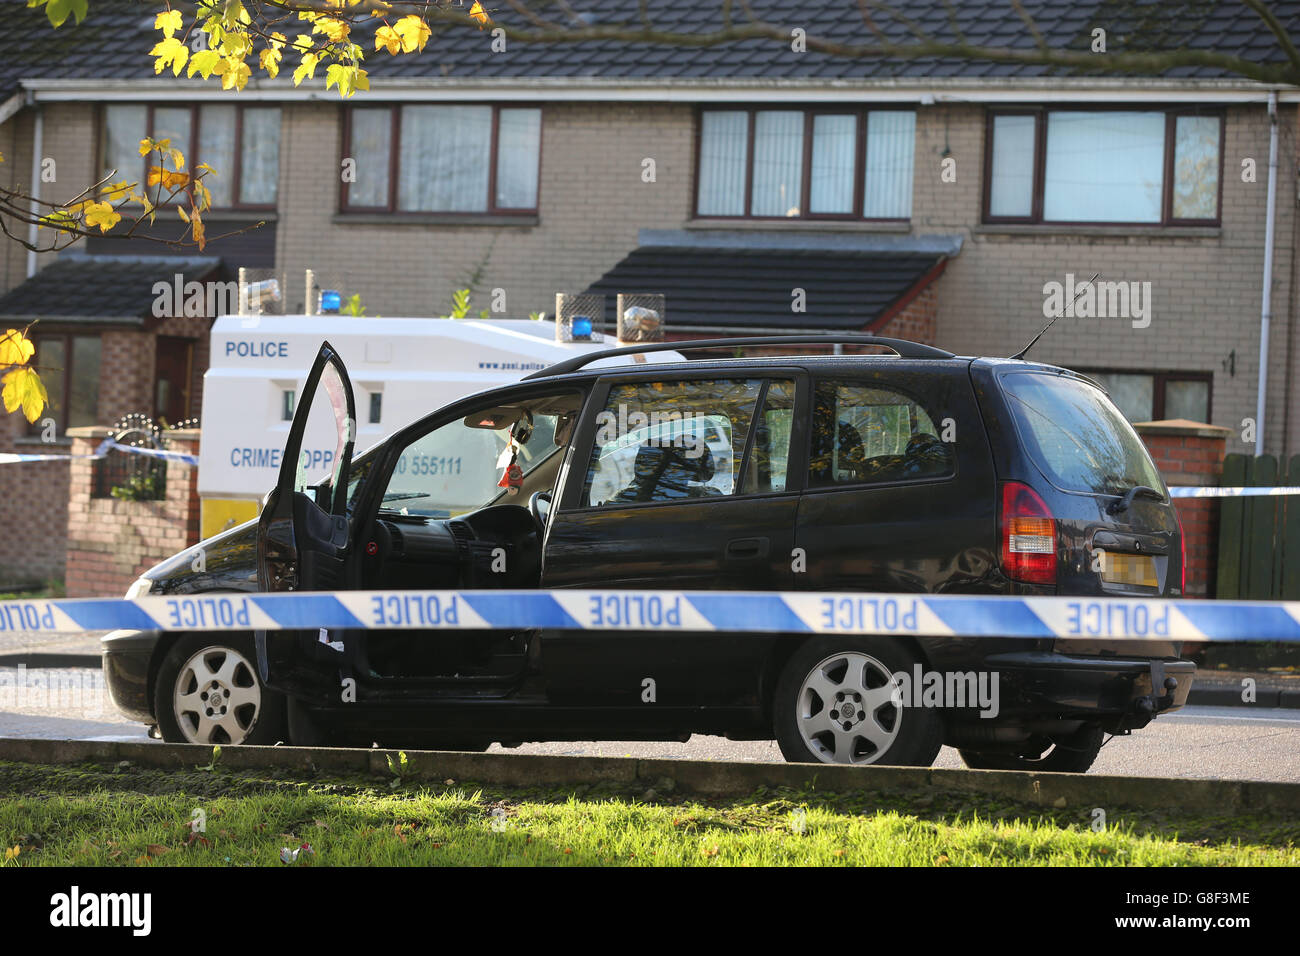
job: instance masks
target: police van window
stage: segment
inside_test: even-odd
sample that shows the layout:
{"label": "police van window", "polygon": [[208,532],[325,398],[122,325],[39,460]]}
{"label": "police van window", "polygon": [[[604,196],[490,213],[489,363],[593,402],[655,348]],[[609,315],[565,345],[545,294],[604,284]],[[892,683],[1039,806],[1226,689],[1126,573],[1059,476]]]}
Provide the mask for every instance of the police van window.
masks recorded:
{"label": "police van window", "polygon": [[605,408],[597,415],[595,441],[580,506],[619,507],[631,503],[692,500],[734,494],[748,434],[764,381],[760,379],[669,382],[640,382],[612,387]]}
{"label": "police van window", "polygon": [[369,399],[369,424],[380,424],[382,411],[382,392],[375,392],[370,394]]}
{"label": "police van window", "polygon": [[295,390],[291,389],[282,390],[281,420],[291,422],[294,416],[295,406]]}
{"label": "police van window", "polygon": [[952,446],[942,440],[929,413],[910,398],[891,389],[824,381],[816,385],[808,484],[813,487],[843,484],[880,483],[945,476],[953,472]]}

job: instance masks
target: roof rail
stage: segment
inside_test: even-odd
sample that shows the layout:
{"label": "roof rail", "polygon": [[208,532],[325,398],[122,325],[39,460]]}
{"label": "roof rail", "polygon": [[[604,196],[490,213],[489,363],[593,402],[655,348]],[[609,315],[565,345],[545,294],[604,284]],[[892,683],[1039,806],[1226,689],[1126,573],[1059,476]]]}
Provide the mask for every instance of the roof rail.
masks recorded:
{"label": "roof rail", "polygon": [[876,336],[868,334],[823,333],[759,336],[646,343],[587,353],[565,360],[525,376],[524,380],[536,379],[575,372],[593,362],[622,355],[666,351],[685,351],[698,349],[788,345],[797,344],[876,346],[890,348],[901,358],[951,359],[955,354],[936,347],[901,339]]}

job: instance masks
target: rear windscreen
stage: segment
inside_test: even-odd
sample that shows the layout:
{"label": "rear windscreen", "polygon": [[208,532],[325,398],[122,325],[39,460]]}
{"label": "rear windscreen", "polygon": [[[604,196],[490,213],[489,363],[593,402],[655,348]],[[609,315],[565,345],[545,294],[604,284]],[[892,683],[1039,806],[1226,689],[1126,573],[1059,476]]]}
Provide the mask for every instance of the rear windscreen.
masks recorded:
{"label": "rear windscreen", "polygon": [[1141,440],[1124,417],[1099,388],[1068,376],[1042,372],[1019,372],[1001,376],[1001,385],[1017,424],[1018,431],[1030,457],[1054,485],[1066,491],[1120,495],[1136,485],[1144,485],[1166,494],[1164,485]]}

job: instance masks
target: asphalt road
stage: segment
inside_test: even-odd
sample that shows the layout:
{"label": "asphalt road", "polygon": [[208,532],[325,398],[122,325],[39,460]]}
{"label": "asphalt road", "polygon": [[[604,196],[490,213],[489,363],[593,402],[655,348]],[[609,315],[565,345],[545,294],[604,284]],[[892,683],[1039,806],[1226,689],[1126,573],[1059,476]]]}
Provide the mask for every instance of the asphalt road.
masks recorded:
{"label": "asphalt road", "polygon": [[[1112,738],[1104,747],[1091,772],[1123,775],[1300,782],[1300,710],[1205,707],[1191,707],[1164,717],[1132,736]],[[148,740],[143,726],[126,721],[116,712],[103,687],[100,671],[88,668],[34,669],[25,671],[20,682],[17,668],[0,666],[0,736],[97,740]],[[708,760],[781,761],[775,742],[732,742],[719,737],[696,736],[687,742],[570,742],[523,745],[511,752]],[[954,769],[963,766],[956,751],[945,747],[934,766]],[[20,696],[15,687],[21,682],[29,689]],[[45,689],[44,694],[31,691],[33,684]]]}

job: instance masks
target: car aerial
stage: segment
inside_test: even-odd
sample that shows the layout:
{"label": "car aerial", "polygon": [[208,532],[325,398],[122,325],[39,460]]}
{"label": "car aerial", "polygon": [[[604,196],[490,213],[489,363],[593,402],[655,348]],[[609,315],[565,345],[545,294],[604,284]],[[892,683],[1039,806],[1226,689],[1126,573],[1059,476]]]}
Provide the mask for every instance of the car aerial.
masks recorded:
{"label": "car aerial", "polygon": [[[258,519],[207,540],[147,571],[127,596],[216,592],[492,588],[895,592],[972,595],[1180,596],[1185,588],[1182,532],[1166,487],[1139,437],[1097,384],[1072,371],[1019,358],[961,357],[932,346],[881,337],[802,335],[634,346],[584,355],[433,411],[353,458],[353,397],[345,365],[329,343],[323,344],[303,388],[278,475]],[[695,733],[775,741],[790,761],[928,766],[947,743],[972,767],[1085,771],[1108,734],[1126,734],[1185,704],[1195,670],[1176,644],[995,637],[549,629],[311,630],[236,634],[118,631],[104,638],[105,677],[116,705],[172,742],[412,746],[465,750],[546,740],[684,740]],[[632,355],[658,349],[761,350],[815,344],[886,347],[890,354],[779,354],[634,364]],[[309,414],[331,415],[338,435],[332,473],[310,486],[302,467],[302,438]],[[972,689],[968,698],[903,692],[908,678],[934,686]]]}

